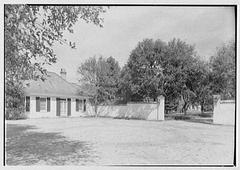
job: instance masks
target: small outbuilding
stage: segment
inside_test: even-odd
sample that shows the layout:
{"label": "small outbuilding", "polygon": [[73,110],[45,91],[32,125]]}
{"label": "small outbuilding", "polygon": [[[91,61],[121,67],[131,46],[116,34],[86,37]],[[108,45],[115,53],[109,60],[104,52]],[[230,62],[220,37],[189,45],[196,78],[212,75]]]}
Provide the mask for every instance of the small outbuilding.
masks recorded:
{"label": "small outbuilding", "polygon": [[80,87],[76,84],[68,82],[66,78],[67,73],[66,73],[65,69],[61,69],[60,75],[53,72],[47,72],[47,75],[44,75],[44,81],[40,80],[31,80],[23,82],[25,86],[24,88],[25,98],[26,114],[28,118],[51,117],[78,117],[83,115],[87,110],[87,102],[89,101],[89,97],[82,92]]}

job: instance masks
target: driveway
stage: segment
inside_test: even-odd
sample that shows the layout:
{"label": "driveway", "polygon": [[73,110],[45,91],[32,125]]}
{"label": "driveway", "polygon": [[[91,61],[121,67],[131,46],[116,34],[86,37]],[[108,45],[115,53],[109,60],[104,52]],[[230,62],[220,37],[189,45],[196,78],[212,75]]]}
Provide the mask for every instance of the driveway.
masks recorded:
{"label": "driveway", "polygon": [[166,164],[170,165],[177,164],[212,164],[228,164],[232,165],[234,152],[233,148],[234,144],[234,126],[215,125],[180,121],[160,121],[124,120],[105,118],[46,118],[44,119],[34,119],[11,121],[6,121],[6,129],[7,133],[6,146],[6,161],[7,165],[141,165]]}

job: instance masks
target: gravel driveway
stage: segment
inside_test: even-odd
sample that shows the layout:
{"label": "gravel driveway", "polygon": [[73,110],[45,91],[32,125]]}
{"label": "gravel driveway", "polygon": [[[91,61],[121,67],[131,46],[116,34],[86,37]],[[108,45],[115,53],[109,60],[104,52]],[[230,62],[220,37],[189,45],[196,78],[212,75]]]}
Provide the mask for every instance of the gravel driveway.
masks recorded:
{"label": "gravel driveway", "polygon": [[7,138],[6,143],[6,161],[7,165],[98,165],[147,165],[166,164],[170,165],[177,164],[222,164],[233,164],[234,126],[227,126],[196,123],[181,121],[159,121],[125,120],[102,118],[47,118],[45,119],[34,119],[11,121],[6,121]]}

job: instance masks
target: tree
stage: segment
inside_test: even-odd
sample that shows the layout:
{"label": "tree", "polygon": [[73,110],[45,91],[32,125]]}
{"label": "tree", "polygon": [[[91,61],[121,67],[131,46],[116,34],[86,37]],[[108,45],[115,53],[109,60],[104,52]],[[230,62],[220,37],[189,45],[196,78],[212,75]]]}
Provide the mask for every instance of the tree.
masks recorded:
{"label": "tree", "polygon": [[[11,88],[23,90],[17,87],[22,87],[22,80],[29,79],[42,78],[42,74],[46,74],[46,70],[42,68],[46,64],[52,64],[56,62],[57,58],[52,49],[53,43],[58,42],[65,45],[68,41],[63,39],[63,33],[65,29],[72,33],[73,31],[73,25],[77,22],[79,18],[87,22],[91,22],[98,26],[102,27],[103,18],[99,15],[107,10],[103,7],[99,6],[43,6],[21,5],[5,5],[4,26],[4,31],[5,65],[5,76],[6,86],[16,86]],[[6,92],[6,98],[11,98],[10,93]],[[68,42],[71,47],[75,46],[72,42]],[[11,87],[5,88],[9,91]],[[18,94],[22,94],[20,90]]]}
{"label": "tree", "polygon": [[112,57],[108,57],[106,60],[108,70],[106,74],[107,74],[105,81],[109,88],[106,88],[106,89],[110,95],[107,96],[111,97],[107,100],[112,101],[116,101],[117,99],[117,93],[119,89],[120,75],[121,68],[120,67],[118,62]]}
{"label": "tree", "polygon": [[39,70],[44,73],[42,66],[46,64],[50,64],[55,63],[57,59],[52,49],[53,43],[57,41],[63,43],[67,42],[63,38],[63,31],[67,29],[69,32],[73,33],[72,27],[78,20],[79,17],[87,22],[92,22],[101,27],[103,19],[99,17],[99,14],[106,11],[103,7],[91,6],[41,6],[19,5],[5,5],[5,50],[6,77],[7,81],[12,79],[17,80],[32,78],[34,75],[32,71]]}
{"label": "tree", "polygon": [[81,84],[82,89],[89,95],[92,97],[92,102],[95,108],[95,115],[97,118],[97,108],[99,104],[105,104],[111,102],[115,100],[118,89],[118,85],[120,68],[117,61],[112,57],[105,59],[101,57],[97,60],[96,57],[92,57],[87,60],[83,63],[82,63],[78,69],[78,73],[79,73],[81,77],[79,81]]}
{"label": "tree", "polygon": [[217,94],[221,94],[223,98],[227,99],[231,99],[235,98],[236,94],[236,69],[235,62],[236,58],[235,49],[235,41],[231,41],[226,44],[222,45],[219,49],[218,47],[216,54],[211,58],[211,66],[213,82],[212,85],[212,89],[213,93]]}
{"label": "tree", "polygon": [[180,100],[183,100],[183,104],[180,110],[186,112],[190,102],[190,98],[194,95],[193,89],[189,86],[188,74],[194,69],[194,64],[196,60],[194,47],[184,42],[179,39],[174,39],[166,43],[160,40],[153,41],[152,39],[146,39],[139,43],[138,43],[137,47],[131,52],[126,68],[122,70],[128,74],[125,78],[128,83],[131,90],[131,100],[142,99],[146,97],[156,98],[159,95],[164,95],[166,98],[166,105],[167,109],[176,109],[177,106]]}
{"label": "tree", "polygon": [[[184,112],[186,115],[186,112],[191,102],[191,98],[195,95],[193,90],[193,86],[191,86],[191,83],[188,78],[189,74],[190,73],[191,73],[194,68],[194,64],[196,61],[196,54],[194,46],[190,45],[185,42],[180,40],[181,39],[174,39],[167,43],[168,44],[167,48],[166,53],[162,62],[163,67],[164,69],[163,74],[165,75],[164,84],[164,90],[166,97],[166,101],[174,106],[174,103],[178,103],[182,106],[178,108],[180,112]],[[180,103],[178,102],[181,101]]]}
{"label": "tree", "polygon": [[128,68],[127,64],[121,69],[119,81],[119,86],[117,95],[120,99],[119,101],[126,104],[127,102],[131,100],[132,93],[130,85],[131,85],[131,78],[132,80],[130,73],[129,66]]}
{"label": "tree", "polygon": [[166,44],[160,40],[154,41],[151,39],[146,39],[141,42],[139,42],[137,46],[131,53],[126,67],[128,67],[122,71],[127,71],[128,76],[124,76],[129,78],[130,79],[125,81],[129,81],[130,88],[132,92],[131,100],[140,100],[146,97],[156,98],[161,92],[162,94],[162,90],[159,85],[162,75],[162,69],[158,59],[161,58],[164,53],[165,48]]}
{"label": "tree", "polygon": [[212,101],[211,103],[212,96],[211,85],[211,80],[212,76],[211,75],[209,63],[201,60],[199,59],[197,59],[193,66],[193,68],[190,73],[189,71],[188,77],[188,81],[190,89],[194,92],[195,95],[191,98],[191,104],[194,105],[201,105],[201,111],[203,114],[205,106],[211,107]]}

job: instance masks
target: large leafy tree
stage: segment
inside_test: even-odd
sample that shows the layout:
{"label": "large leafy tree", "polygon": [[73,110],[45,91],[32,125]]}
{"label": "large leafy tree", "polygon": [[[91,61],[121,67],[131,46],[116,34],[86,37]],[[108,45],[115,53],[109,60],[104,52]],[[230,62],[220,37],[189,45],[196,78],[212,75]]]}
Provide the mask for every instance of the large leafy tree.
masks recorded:
{"label": "large leafy tree", "polygon": [[[102,7],[92,6],[40,6],[18,5],[5,5],[5,15],[4,17],[5,21],[4,25],[5,45],[5,55],[6,77],[7,80],[18,80],[32,78],[36,75],[32,73],[37,70],[44,73],[42,65],[55,63],[57,59],[51,46],[57,41],[61,43],[67,43],[67,41],[63,39],[63,31],[66,30],[73,32],[72,26],[81,18],[87,22],[92,22],[97,25],[102,26],[103,19],[98,15],[106,10]],[[72,42],[68,44],[72,46]]]}
{"label": "large leafy tree", "polygon": [[[191,86],[191,81],[189,81],[189,73],[191,73],[194,68],[194,64],[196,61],[196,53],[194,47],[179,39],[174,39],[167,43],[168,44],[165,56],[163,62],[162,62],[164,70],[163,73],[165,76],[165,80],[164,91],[166,96],[166,100],[170,105],[174,107],[174,103],[179,103],[179,111],[186,113],[186,111],[188,107],[191,102],[191,98],[195,95],[193,90],[193,86]],[[181,101],[180,103],[178,102]]]}
{"label": "large leafy tree", "polygon": [[125,104],[129,101],[130,101],[132,96],[131,85],[131,79],[130,70],[128,66],[127,67],[127,63],[121,70],[120,74],[120,78],[119,83],[117,96],[118,96],[120,104],[121,103],[125,103]]}
{"label": "large leafy tree", "polygon": [[235,48],[235,41],[231,41],[226,44],[225,44],[218,48],[216,53],[211,59],[212,80],[212,89],[213,93],[217,94],[221,94],[223,98],[227,99],[231,99],[235,98],[236,94],[236,67],[235,63],[236,59]]}
{"label": "large leafy tree", "polygon": [[119,88],[120,80],[120,73],[121,69],[119,65],[118,61],[117,61],[112,57],[108,57],[106,60],[107,66],[108,72],[107,70],[106,77],[105,81],[109,88],[106,89],[110,95],[107,96],[109,96],[108,101],[116,101],[117,99],[117,93]]}
{"label": "large leafy tree", "polygon": [[162,93],[162,88],[161,90],[160,85],[162,78],[162,68],[160,64],[159,65],[160,60],[159,59],[163,57],[165,50],[165,48],[166,44],[160,40],[154,41],[151,39],[146,39],[141,42],[139,42],[136,48],[131,52],[130,57],[127,64],[125,69],[122,71],[129,72],[125,74],[130,74],[125,76],[126,80],[124,80],[130,82],[128,83],[132,92],[131,100],[140,100],[146,97],[156,98],[158,94]]}
{"label": "large leafy tree", "polygon": [[212,75],[210,69],[210,63],[202,60],[197,59],[193,66],[193,68],[190,73],[189,71],[188,78],[188,85],[190,89],[194,92],[194,96],[191,99],[191,104],[194,105],[200,105],[201,107],[201,112],[203,113],[205,109],[211,110],[212,108],[212,89],[211,91],[212,83]]}
{"label": "large leafy tree", "polygon": [[[103,7],[99,6],[42,6],[20,5],[5,5],[4,24],[5,68],[5,80],[7,88],[6,89],[6,95],[7,111],[10,106],[15,106],[15,104],[9,104],[14,100],[11,100],[13,96],[9,95],[16,92],[20,95],[17,96],[22,96],[22,80],[36,78],[40,78],[47,72],[42,68],[46,64],[51,64],[56,62],[57,58],[53,51],[52,47],[55,42],[64,43],[74,47],[74,44],[64,39],[63,34],[65,30],[67,30],[72,33],[73,31],[73,25],[80,19],[81,19],[87,22],[91,22],[98,26],[102,26],[103,19],[99,15],[107,10]],[[18,89],[18,91],[14,90]]]}
{"label": "large leafy tree", "polygon": [[127,64],[123,70],[121,70],[128,74],[124,76],[126,83],[121,85],[126,89],[127,83],[130,90],[131,88],[131,93],[130,100],[142,99],[146,97],[156,98],[159,95],[164,95],[166,98],[166,103],[167,109],[174,109],[179,105],[179,101],[182,100],[182,107],[179,109],[185,113],[190,103],[190,98],[194,96],[194,92],[191,85],[191,81],[188,76],[194,68],[194,64],[196,60],[194,47],[190,45],[185,42],[178,39],[174,39],[166,43],[160,40],[153,41],[152,39],[146,39],[139,43],[138,43],[137,47],[131,52],[130,57]]}
{"label": "large leafy tree", "polygon": [[91,101],[95,108],[95,116],[97,116],[97,108],[99,104],[104,104],[113,102],[116,100],[116,96],[118,91],[119,80],[120,68],[118,62],[112,57],[105,59],[101,57],[97,59],[96,57],[92,57],[87,60],[83,63],[82,63],[78,69],[78,73],[80,74],[79,84],[80,83],[82,88],[85,92],[86,93],[92,97]]}

